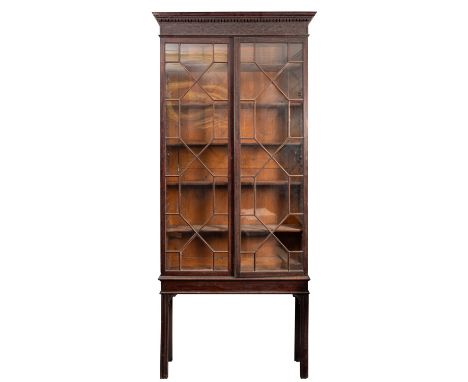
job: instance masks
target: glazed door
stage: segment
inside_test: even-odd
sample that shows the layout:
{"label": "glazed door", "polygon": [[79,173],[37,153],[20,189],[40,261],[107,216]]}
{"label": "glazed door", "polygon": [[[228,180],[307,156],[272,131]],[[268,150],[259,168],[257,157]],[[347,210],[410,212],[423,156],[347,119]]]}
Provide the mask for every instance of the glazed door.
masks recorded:
{"label": "glazed door", "polygon": [[307,221],[305,213],[307,176],[305,162],[306,132],[305,124],[306,118],[306,40],[301,38],[240,38],[162,38],[161,51],[162,168],[163,184],[161,191],[163,203],[161,207],[163,261],[161,273],[169,275],[231,275],[250,276],[303,274],[307,269],[306,243]]}
{"label": "glazed door", "polygon": [[163,159],[164,163],[163,170],[164,184],[161,191],[165,202],[161,209],[163,226],[161,246],[163,250],[162,272],[166,274],[231,274],[230,241],[230,196],[231,191],[230,178],[230,123],[231,100],[230,91],[230,39],[177,39],[163,38],[161,44],[161,93]]}
{"label": "glazed door", "polygon": [[305,166],[305,115],[306,89],[305,82],[306,66],[304,62],[306,55],[305,39],[271,39],[249,38],[240,40],[235,44],[239,53],[237,66],[239,70],[236,83],[238,98],[235,109],[239,114],[236,126],[236,152],[239,157],[237,169],[240,179],[235,186],[240,196],[238,203],[239,219],[240,258],[236,265],[239,274],[245,276],[276,275],[298,273],[303,274],[306,269],[306,220],[304,215],[306,175]]}

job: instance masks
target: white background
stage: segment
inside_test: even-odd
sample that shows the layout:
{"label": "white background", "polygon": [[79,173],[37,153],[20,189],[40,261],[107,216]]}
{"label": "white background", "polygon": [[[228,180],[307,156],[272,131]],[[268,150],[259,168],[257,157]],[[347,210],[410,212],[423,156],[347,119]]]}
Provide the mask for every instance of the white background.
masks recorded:
{"label": "white background", "polygon": [[[159,377],[159,159],[159,108],[158,27],[150,11],[318,10],[310,26],[310,163],[310,379],[315,382],[330,381],[449,381],[468,381],[468,69],[466,12],[459,1],[235,1],[104,1],[2,1],[0,12],[0,381],[156,381]],[[293,298],[289,296],[176,296],[174,360],[169,371],[171,381],[286,381],[299,379],[299,365],[293,362]]]}

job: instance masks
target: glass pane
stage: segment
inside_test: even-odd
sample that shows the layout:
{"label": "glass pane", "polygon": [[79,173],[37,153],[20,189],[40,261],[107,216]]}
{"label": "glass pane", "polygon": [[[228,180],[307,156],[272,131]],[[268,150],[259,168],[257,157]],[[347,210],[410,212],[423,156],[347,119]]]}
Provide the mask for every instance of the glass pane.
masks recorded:
{"label": "glass pane", "polygon": [[166,255],[166,269],[171,270],[179,270],[179,253],[177,252],[167,252]]}
{"label": "glass pane", "polygon": [[242,43],[240,47],[240,54],[241,62],[254,62],[254,44],[252,43]]}
{"label": "glass pane", "polygon": [[172,143],[166,145],[166,174],[169,175],[179,176],[179,175],[183,174],[186,169],[196,158],[192,151],[189,150],[189,148],[178,140],[175,140],[170,142]]}
{"label": "glass pane", "polygon": [[179,135],[179,101],[167,101],[165,104],[165,112],[166,134],[166,138],[177,138]]}
{"label": "glass pane", "polygon": [[[181,100],[180,115],[180,131],[182,140],[189,145],[193,144],[200,145],[202,144],[207,145],[211,140],[213,136],[213,123],[214,113],[212,100],[204,90],[196,83]],[[199,147],[194,149],[197,150],[201,148]]]}
{"label": "glass pane", "polygon": [[290,253],[289,264],[289,269],[292,270],[301,271],[303,268],[303,252],[293,252],[295,253]]}
{"label": "glass pane", "polygon": [[287,271],[288,269],[288,252],[281,244],[274,235],[270,235],[260,246],[255,253],[255,271],[276,271],[280,270]]}
{"label": "glass pane", "polygon": [[180,61],[187,69],[190,72],[194,79],[198,79],[207,68],[209,67],[213,60],[213,44],[181,44],[180,49]]}
{"label": "glass pane", "polygon": [[196,236],[186,247],[181,253],[181,270],[213,270],[213,253],[210,249],[207,243],[198,236]]}
{"label": "glass pane", "polygon": [[286,144],[275,153],[274,159],[282,168],[288,175],[299,175],[303,174],[303,166],[302,149],[302,145],[293,142],[289,143]]}
{"label": "glass pane", "polygon": [[228,127],[229,107],[228,103],[222,102],[216,102],[214,105],[214,140],[218,143],[223,143],[227,144],[228,134]]}
{"label": "glass pane", "polygon": [[288,108],[289,104],[287,100],[277,87],[272,84],[256,99],[255,122],[255,136],[259,143],[266,144],[281,144],[288,136]]}
{"label": "glass pane", "polygon": [[243,138],[252,139],[254,138],[254,132],[253,128],[254,124],[254,102],[240,102],[240,138],[243,139]]}
{"label": "glass pane", "polygon": [[214,270],[222,270],[227,271],[228,269],[228,253],[226,252],[215,252],[214,255]]}
{"label": "glass pane", "polygon": [[229,204],[228,191],[228,124],[229,118],[227,44],[165,44],[166,63],[166,100],[164,105],[166,134],[166,159],[165,163],[166,183],[166,269],[172,271],[228,271],[229,258],[228,247],[229,229],[228,208]]}
{"label": "glass pane", "polygon": [[302,63],[296,61],[302,60],[302,44],[272,43],[241,44],[240,89],[240,165],[241,187],[240,203],[241,259],[241,272],[297,272],[303,270],[303,183],[304,175],[303,152],[303,105],[301,100],[303,89]]}
{"label": "glass pane", "polygon": [[179,44],[166,43],[165,46],[165,61],[168,62],[175,62],[179,61]]}
{"label": "glass pane", "polygon": [[187,222],[178,215],[166,215],[166,251],[180,251],[184,249],[188,242],[194,234],[193,230]]}
{"label": "glass pane", "polygon": [[241,253],[241,271],[244,272],[253,272],[254,270],[254,253]]}
{"label": "glass pane", "polygon": [[291,102],[290,105],[290,136],[293,137],[303,137],[303,107],[302,103],[295,103]]}
{"label": "glass pane", "polygon": [[302,76],[302,63],[288,63],[286,66],[278,76],[276,82],[283,93],[290,99],[303,99]]}
{"label": "glass pane", "polygon": [[256,98],[266,86],[270,85],[270,81],[267,75],[254,63],[241,63],[240,80],[240,100],[251,100]]}
{"label": "glass pane", "polygon": [[192,85],[193,85],[194,81],[187,70],[183,66],[178,63],[168,63],[165,65],[166,83],[166,88],[165,97],[169,99],[178,99],[183,96]]}
{"label": "glass pane", "polygon": [[282,68],[288,62],[287,45],[286,43],[256,43],[255,46],[255,62],[273,79]]}
{"label": "glass pane", "polygon": [[199,81],[199,83],[206,92],[212,99],[217,100],[227,100],[228,96],[228,88],[227,67],[227,63],[214,63],[205,73]]}
{"label": "glass pane", "polygon": [[214,61],[217,62],[227,62],[227,54],[228,56],[227,49],[227,45],[225,44],[215,44],[214,47]]}
{"label": "glass pane", "polygon": [[303,61],[303,45],[300,43],[289,43],[288,46],[288,60],[289,62],[298,61]]}

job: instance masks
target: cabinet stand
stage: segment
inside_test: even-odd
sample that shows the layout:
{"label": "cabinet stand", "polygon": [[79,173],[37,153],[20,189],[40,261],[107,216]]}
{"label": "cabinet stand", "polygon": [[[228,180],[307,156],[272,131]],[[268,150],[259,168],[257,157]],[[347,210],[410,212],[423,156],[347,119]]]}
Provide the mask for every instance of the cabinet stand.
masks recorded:
{"label": "cabinet stand", "polygon": [[[181,278],[162,277],[161,306],[161,340],[160,363],[160,379],[168,379],[168,364],[173,358],[173,298],[178,294],[292,294],[295,301],[294,334],[294,360],[300,363],[300,377],[304,379],[308,378],[308,325],[309,303],[309,293],[307,289],[307,279],[300,280],[296,279],[271,280],[267,279],[240,279],[231,278],[204,280],[192,278],[181,279]],[[276,285],[272,290],[272,283]]]}

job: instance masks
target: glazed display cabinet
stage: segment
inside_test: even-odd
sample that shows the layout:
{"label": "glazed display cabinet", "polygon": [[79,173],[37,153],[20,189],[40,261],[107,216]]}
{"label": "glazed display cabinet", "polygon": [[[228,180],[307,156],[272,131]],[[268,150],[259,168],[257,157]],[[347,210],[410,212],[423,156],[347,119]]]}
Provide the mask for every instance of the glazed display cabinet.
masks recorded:
{"label": "glazed display cabinet", "polygon": [[153,13],[160,25],[161,187],[161,378],[168,378],[168,362],[172,360],[172,315],[173,297],[179,294],[215,293],[220,294],[292,294],[295,298],[294,360],[300,362],[300,377],[308,378],[308,330],[307,203],[307,48],[308,26],[315,12],[263,12],[259,13]]}

